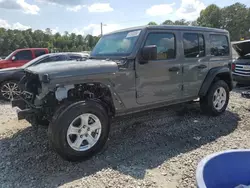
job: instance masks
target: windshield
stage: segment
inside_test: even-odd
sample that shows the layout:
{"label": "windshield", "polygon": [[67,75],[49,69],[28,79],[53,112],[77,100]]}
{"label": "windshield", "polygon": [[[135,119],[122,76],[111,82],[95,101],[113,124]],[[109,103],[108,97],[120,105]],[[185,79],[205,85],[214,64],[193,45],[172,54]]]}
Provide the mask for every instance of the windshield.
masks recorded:
{"label": "windshield", "polygon": [[13,52],[6,57],[5,60],[9,60],[11,56],[15,53],[15,51]]}
{"label": "windshield", "polygon": [[141,30],[132,30],[134,31],[129,31],[116,33],[108,35],[103,36],[96,45],[91,54],[91,56],[125,56],[129,55],[132,51],[139,36]]}
{"label": "windshield", "polygon": [[39,61],[43,59],[49,55],[47,54],[43,54],[45,55],[42,55],[30,61],[22,66],[22,68],[26,68]]}

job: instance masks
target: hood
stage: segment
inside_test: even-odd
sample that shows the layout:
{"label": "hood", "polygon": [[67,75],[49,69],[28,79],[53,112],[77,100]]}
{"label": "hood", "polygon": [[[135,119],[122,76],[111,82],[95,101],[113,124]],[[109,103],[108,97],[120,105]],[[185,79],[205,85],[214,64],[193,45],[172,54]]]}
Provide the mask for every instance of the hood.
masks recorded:
{"label": "hood", "polygon": [[245,41],[232,42],[232,46],[237,53],[240,57],[244,56],[250,53],[250,40],[243,40]]}
{"label": "hood", "polygon": [[20,67],[10,67],[12,68],[8,68],[0,69],[0,72],[11,71],[13,71],[21,69]]}
{"label": "hood", "polygon": [[39,76],[41,80],[44,74],[48,74],[51,80],[60,78],[75,77],[90,75],[94,74],[113,73],[118,71],[118,64],[112,61],[100,60],[95,60],[89,59],[85,61],[66,61],[56,62],[50,63],[52,62],[40,64],[35,66],[32,66],[25,69],[29,72],[32,72],[39,75]]}

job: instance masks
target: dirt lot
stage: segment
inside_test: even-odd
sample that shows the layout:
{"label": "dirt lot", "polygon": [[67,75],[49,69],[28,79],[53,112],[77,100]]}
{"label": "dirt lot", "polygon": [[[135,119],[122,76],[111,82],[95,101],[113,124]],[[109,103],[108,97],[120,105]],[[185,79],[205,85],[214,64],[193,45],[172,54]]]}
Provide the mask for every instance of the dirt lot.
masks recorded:
{"label": "dirt lot", "polygon": [[27,122],[23,121],[18,122],[14,112],[9,105],[4,103],[0,105],[0,187],[6,188],[11,187],[89,187],[97,188],[112,187],[120,188],[159,187],[169,188],[182,187],[195,187],[195,171],[198,161],[208,154],[222,150],[238,148],[250,148],[250,99],[242,99],[238,91],[233,91],[231,95],[230,103],[227,112],[223,115],[219,117],[208,117],[201,114],[197,104],[192,104],[160,109],[118,119],[113,122],[109,142],[105,151],[97,156],[87,161],[79,163],[71,163],[63,160],[51,150],[47,140],[47,133],[45,128],[33,129]]}

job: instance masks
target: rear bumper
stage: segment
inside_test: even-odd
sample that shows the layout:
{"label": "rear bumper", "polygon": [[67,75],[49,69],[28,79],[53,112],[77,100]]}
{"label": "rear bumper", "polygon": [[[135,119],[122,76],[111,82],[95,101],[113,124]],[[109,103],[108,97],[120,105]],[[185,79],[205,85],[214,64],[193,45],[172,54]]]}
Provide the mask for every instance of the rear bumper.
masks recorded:
{"label": "rear bumper", "polygon": [[22,120],[24,119],[29,120],[35,115],[36,111],[35,109],[27,108],[26,109],[26,105],[25,101],[24,101],[20,99],[16,100],[13,100],[11,103],[12,107],[16,109],[16,113],[17,113],[18,120]]}

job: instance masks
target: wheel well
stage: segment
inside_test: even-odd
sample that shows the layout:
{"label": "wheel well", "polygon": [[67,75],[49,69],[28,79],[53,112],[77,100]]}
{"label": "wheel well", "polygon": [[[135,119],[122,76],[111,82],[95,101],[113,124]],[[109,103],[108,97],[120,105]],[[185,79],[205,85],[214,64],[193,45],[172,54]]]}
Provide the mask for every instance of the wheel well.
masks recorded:
{"label": "wheel well", "polygon": [[213,82],[220,80],[222,80],[226,82],[230,90],[230,92],[233,88],[232,84],[230,83],[232,83],[232,79],[230,75],[231,74],[224,72],[226,73],[220,73],[217,75],[216,76]]}
{"label": "wheel well", "polygon": [[73,88],[68,91],[68,95],[67,99],[70,101],[81,100],[86,100],[86,99],[90,100],[94,100],[99,102],[106,108],[109,115],[114,115],[115,113],[115,109],[112,98],[111,92],[109,88],[105,85],[101,83],[83,83],[81,84],[75,84]]}

